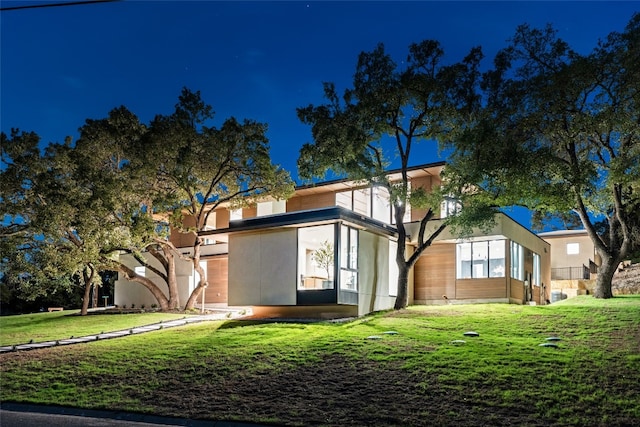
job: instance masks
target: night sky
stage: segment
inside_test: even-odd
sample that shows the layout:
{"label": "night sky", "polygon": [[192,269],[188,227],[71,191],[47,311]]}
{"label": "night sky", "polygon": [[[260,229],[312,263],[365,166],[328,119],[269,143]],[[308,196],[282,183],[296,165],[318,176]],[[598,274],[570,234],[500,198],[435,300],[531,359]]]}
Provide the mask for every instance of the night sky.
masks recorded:
{"label": "night sky", "polygon": [[[273,159],[297,177],[296,162],[300,145],[310,140],[310,129],[298,121],[295,108],[323,102],[322,81],[335,82],[340,92],[350,85],[358,54],[382,42],[398,63],[406,56],[409,43],[435,38],[444,46],[447,63],[458,61],[474,46],[482,45],[487,68],[497,50],[505,46],[519,24],[526,23],[539,28],[550,22],[573,48],[585,54],[611,31],[622,31],[634,12],[640,10],[639,2],[300,2],[136,1],[127,0],[113,3],[1,11],[1,131],[8,132],[14,127],[39,133],[45,143],[79,135],[77,131],[86,118],[103,119],[112,108],[124,105],[146,123],[157,114],[171,114],[182,86],[201,91],[205,101],[213,106],[216,115],[212,124],[219,125],[228,117],[248,118],[268,123]],[[438,160],[435,144],[425,142],[413,165]],[[1,7],[49,3],[58,1],[1,1]]]}

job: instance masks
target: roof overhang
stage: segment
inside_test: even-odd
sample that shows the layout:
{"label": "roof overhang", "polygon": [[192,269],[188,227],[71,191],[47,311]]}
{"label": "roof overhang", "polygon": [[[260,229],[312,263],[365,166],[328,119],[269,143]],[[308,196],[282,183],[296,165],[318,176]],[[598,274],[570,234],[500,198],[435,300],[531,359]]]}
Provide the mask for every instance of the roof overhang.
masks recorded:
{"label": "roof overhang", "polygon": [[397,238],[397,231],[395,227],[354,212],[342,207],[335,206],[324,208],[292,212],[238,220],[233,220],[229,222],[229,227],[224,229],[210,230],[200,232],[199,236],[209,236],[278,228],[314,225],[342,221],[352,225],[375,233]]}

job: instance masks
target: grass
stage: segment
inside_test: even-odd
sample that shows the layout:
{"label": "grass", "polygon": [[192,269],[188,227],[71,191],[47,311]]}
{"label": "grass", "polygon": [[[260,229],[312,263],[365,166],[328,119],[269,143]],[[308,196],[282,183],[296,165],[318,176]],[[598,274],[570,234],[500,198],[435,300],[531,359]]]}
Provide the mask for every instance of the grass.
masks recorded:
{"label": "grass", "polygon": [[79,310],[69,310],[71,311],[48,312],[13,316],[0,316],[0,346],[28,343],[32,340],[36,342],[65,339],[71,336],[79,336],[97,334],[103,332],[122,330],[154,323],[181,318],[185,315],[172,313],[151,313],[78,316]]}
{"label": "grass", "polygon": [[[0,355],[2,382],[0,400],[134,411],[193,418],[237,420],[285,425],[351,426],[372,425],[420,426],[425,425],[623,426],[640,424],[640,295],[601,300],[581,296],[548,306],[486,305],[415,306],[403,311],[379,313],[347,323],[266,323],[243,321],[209,322],[96,343]],[[561,337],[557,348],[539,347],[550,336]],[[46,330],[57,323],[53,315],[39,324]],[[479,337],[464,337],[464,331],[478,331]],[[382,339],[366,339],[374,334]],[[451,343],[461,338],[465,344]]]}

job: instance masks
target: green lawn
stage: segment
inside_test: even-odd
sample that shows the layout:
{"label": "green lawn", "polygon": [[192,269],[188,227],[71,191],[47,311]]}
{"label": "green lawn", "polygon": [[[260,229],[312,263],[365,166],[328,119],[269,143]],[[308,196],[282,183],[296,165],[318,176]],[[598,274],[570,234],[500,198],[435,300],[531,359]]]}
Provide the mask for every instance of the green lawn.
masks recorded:
{"label": "green lawn", "polygon": [[162,313],[121,314],[78,316],[79,310],[70,310],[68,311],[50,312],[11,316],[0,316],[0,346],[28,343],[32,340],[36,342],[65,339],[71,336],[75,337],[113,331],[128,329],[167,320],[172,320],[182,318],[184,314]]}
{"label": "green lawn", "polygon": [[[621,426],[640,425],[640,295],[603,301],[583,296],[548,306],[484,305],[419,306],[398,312],[380,313],[346,323],[266,323],[242,321],[209,322],[95,343],[0,355],[1,400],[124,410],[206,419],[225,419],[286,425],[347,426],[413,426],[436,425],[477,426],[565,426]],[[539,346],[552,336],[561,338],[557,348]],[[464,337],[466,331],[478,331],[479,337]],[[41,322],[42,328],[50,328],[47,321]]]}

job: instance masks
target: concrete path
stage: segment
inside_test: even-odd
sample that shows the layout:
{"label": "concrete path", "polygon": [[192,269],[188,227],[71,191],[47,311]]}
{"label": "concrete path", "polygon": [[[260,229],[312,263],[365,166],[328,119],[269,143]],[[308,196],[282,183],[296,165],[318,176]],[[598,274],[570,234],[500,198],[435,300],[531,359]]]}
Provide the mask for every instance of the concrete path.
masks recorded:
{"label": "concrete path", "polygon": [[165,321],[124,330],[102,333],[98,334],[51,341],[39,342],[34,342],[0,347],[0,353],[27,350],[91,342],[100,340],[118,338],[153,331],[207,321],[230,319],[242,317],[246,309],[239,310],[229,309],[211,314],[199,315],[188,315],[181,319]]}

